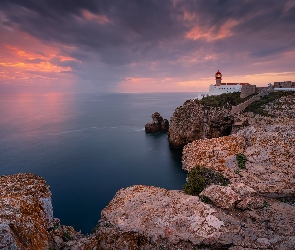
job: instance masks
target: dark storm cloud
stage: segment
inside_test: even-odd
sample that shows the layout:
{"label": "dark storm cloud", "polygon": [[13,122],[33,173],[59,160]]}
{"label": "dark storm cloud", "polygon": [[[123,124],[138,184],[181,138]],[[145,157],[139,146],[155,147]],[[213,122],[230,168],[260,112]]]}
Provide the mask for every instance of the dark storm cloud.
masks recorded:
{"label": "dark storm cloud", "polygon": [[[56,42],[76,46],[83,50],[91,50],[96,52],[104,62],[111,64],[122,64],[140,60],[144,56],[151,60],[160,53],[162,57],[170,56],[162,52],[164,43],[169,51],[173,45],[177,54],[187,50],[193,49],[194,45],[183,41],[184,34],[196,24],[201,25],[208,29],[213,27],[217,32],[230,18],[242,22],[233,29],[240,34],[247,34],[259,32],[263,29],[269,30],[271,25],[275,32],[283,21],[294,24],[294,7],[284,16],[284,1],[271,0],[265,1],[232,1],[224,0],[202,1],[165,1],[161,0],[101,1],[86,0],[81,1],[59,0],[2,0],[0,4],[5,11],[9,21],[9,25],[17,25],[27,32],[47,42]],[[109,20],[99,25],[95,20],[87,20],[82,14],[86,10],[95,15],[103,15]],[[182,20],[183,10],[197,15],[198,20]],[[243,21],[252,15],[253,18]],[[149,53],[155,51],[154,56]]]}
{"label": "dark storm cloud", "polygon": [[79,61],[73,60],[62,60],[58,57],[54,57],[52,58],[48,61],[54,65],[64,67],[76,67],[80,64]]}
{"label": "dark storm cloud", "polygon": [[[247,54],[248,58],[243,58],[245,64],[250,59],[259,59],[284,53],[295,49],[293,29],[295,24],[295,7],[292,0],[241,0],[237,1],[227,0],[210,0],[206,1],[198,0],[183,1],[177,0],[115,0],[111,1],[79,0],[0,0],[0,9],[5,15],[5,21],[2,17],[2,25],[24,31],[48,44],[54,44],[59,46],[64,55],[68,55],[76,60],[63,61],[58,58],[51,59],[51,63],[60,66],[69,66],[78,75],[84,79],[94,80],[101,79],[107,82],[107,75],[111,75],[112,81],[128,75],[128,65],[135,63],[141,64],[138,72],[145,70],[163,76],[168,72],[172,75],[176,75],[182,72],[189,74],[193,70],[186,65],[176,63],[184,56],[192,56],[195,51],[205,51],[215,54],[222,54],[222,60],[230,66],[235,67],[239,59],[235,60],[235,55]],[[201,69],[216,66],[221,62],[209,60],[207,65],[204,58],[202,63],[198,62],[191,66]],[[201,35],[188,38],[187,34],[192,31],[195,27],[199,27]],[[157,70],[148,68],[144,64],[160,62]]]}
{"label": "dark storm cloud", "polygon": [[[6,10],[10,25],[16,24],[30,34],[48,42],[56,42],[79,47],[84,50],[93,50],[99,53],[103,61],[112,64],[122,64],[136,60],[139,52],[143,53],[154,48],[154,43],[156,43],[176,37],[184,31],[181,23],[174,19],[171,10],[171,4],[167,1],[78,1],[55,1],[5,1],[1,4]],[[103,15],[110,21],[103,24],[99,24],[93,20],[87,20],[83,16],[83,11],[87,10],[93,14]],[[77,17],[82,17],[82,21]]]}

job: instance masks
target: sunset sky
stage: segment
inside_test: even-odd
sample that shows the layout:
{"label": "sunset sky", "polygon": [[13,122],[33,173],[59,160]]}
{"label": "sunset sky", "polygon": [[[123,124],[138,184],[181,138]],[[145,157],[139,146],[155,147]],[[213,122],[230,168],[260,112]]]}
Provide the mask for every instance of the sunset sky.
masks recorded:
{"label": "sunset sky", "polygon": [[218,69],[223,73],[223,82],[247,82],[265,87],[269,82],[289,80],[295,81],[295,0],[289,0],[135,0],[0,0],[0,93],[27,92],[193,92],[208,90],[208,85],[214,82],[214,75]]}

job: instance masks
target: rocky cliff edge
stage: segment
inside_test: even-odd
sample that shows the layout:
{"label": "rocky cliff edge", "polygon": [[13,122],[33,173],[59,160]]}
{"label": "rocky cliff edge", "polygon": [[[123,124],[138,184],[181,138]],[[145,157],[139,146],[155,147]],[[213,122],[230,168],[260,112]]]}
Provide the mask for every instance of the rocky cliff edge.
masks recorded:
{"label": "rocky cliff edge", "polygon": [[[0,249],[9,249],[112,249],[228,249],[232,250],[253,249],[295,249],[295,173],[294,166],[295,140],[294,109],[278,101],[265,108],[281,117],[277,119],[251,115],[239,117],[253,125],[240,130],[235,134],[218,138],[196,140],[183,147],[183,168],[190,171],[197,165],[219,172],[231,182],[226,186],[214,184],[209,185],[197,196],[188,195],[181,191],[139,185],[119,190],[111,202],[102,212],[101,219],[92,235],[84,236],[76,232],[72,227],[59,225],[59,220],[53,217],[50,189],[42,178],[31,174],[20,174],[0,177],[1,200],[0,205]],[[238,155],[242,156],[244,165],[239,167]],[[181,126],[185,130],[185,121]],[[275,112],[272,107],[278,107]]]}

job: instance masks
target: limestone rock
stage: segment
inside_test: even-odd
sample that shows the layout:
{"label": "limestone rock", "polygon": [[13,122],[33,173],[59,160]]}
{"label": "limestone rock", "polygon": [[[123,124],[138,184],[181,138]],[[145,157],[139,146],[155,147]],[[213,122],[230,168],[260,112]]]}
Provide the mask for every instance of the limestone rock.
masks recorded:
{"label": "limestone rock", "polygon": [[180,148],[191,142],[195,140],[209,138],[213,138],[228,135],[231,133],[232,126],[234,122],[233,118],[230,114],[230,108],[209,107],[205,107],[196,101],[192,100],[188,100],[181,106],[176,109],[170,121],[169,134],[169,143],[171,147]]}
{"label": "limestone rock", "polygon": [[157,112],[153,113],[155,114],[152,114],[153,121],[146,124],[145,127],[145,131],[148,133],[167,132],[169,128],[169,121],[167,119],[163,119],[161,115]]}
{"label": "limestone rock", "polygon": [[[209,168],[222,172],[223,175],[231,180],[231,183],[241,183],[252,188],[259,193],[271,197],[278,197],[291,196],[295,194],[295,171],[294,167],[295,157],[295,126],[270,125],[261,128],[250,127],[240,131],[236,134],[224,137],[195,141],[189,144],[184,148],[182,161],[184,169],[189,170],[197,165],[203,166]],[[236,154],[242,153],[247,157],[246,169],[238,169],[235,158]]]}
{"label": "limestone rock", "polygon": [[295,249],[295,207],[273,200],[267,200],[270,206],[251,210],[238,210],[232,209],[229,213],[225,210],[204,203],[196,196],[189,196],[180,191],[169,191],[162,188],[143,186],[133,186],[119,191],[107,207],[103,210],[99,225],[95,234],[99,243],[99,249],[193,249],[197,249],[201,246],[208,246],[208,249],[225,249],[232,247],[231,249]]}
{"label": "limestone rock", "polygon": [[254,209],[263,208],[265,205],[266,204],[263,198],[259,197],[247,197],[237,204],[237,208],[244,210],[247,209]]}
{"label": "limestone rock", "polygon": [[0,249],[30,250],[43,249],[47,250],[51,248],[58,249],[96,249],[89,246],[97,246],[97,240],[93,237],[83,241],[83,235],[77,232],[71,226],[60,226],[58,219],[53,218],[53,212],[51,200],[51,193],[44,179],[38,176],[31,174],[15,174],[17,175],[0,176],[0,191],[1,195],[0,206]]}
{"label": "limestone rock", "polygon": [[30,174],[16,174],[18,175],[2,176],[0,178],[0,191],[1,195],[0,212],[0,248],[6,247],[6,249],[45,249],[49,248],[50,237],[47,231],[49,228],[53,226],[53,214],[51,202],[51,192],[45,182],[41,177]]}
{"label": "limestone rock", "polygon": [[[200,201],[198,197],[187,195],[180,191],[169,191],[161,188],[142,186],[134,186],[119,191],[107,207],[103,210],[99,228],[97,232],[98,239],[103,246],[103,249],[138,249],[158,249],[162,245],[172,249],[175,247],[182,249],[189,249],[194,245],[218,243],[218,238],[221,238],[222,232],[231,231],[233,234],[238,232],[240,228],[238,221],[231,217],[222,214],[217,210],[206,204]],[[230,244],[231,240],[225,236],[225,244]]]}
{"label": "limestone rock", "polygon": [[265,111],[270,115],[274,116],[275,117],[286,117],[290,118],[294,120],[295,116],[295,108],[294,110],[295,103],[295,94],[290,94],[292,95],[284,96],[266,105],[264,105],[264,111]]}
{"label": "limestone rock", "polygon": [[232,190],[232,188],[228,186],[210,185],[210,186],[206,188],[201,192],[199,196],[205,196],[207,197],[218,207],[226,209],[234,208],[235,204],[240,200],[240,198],[236,192]]}
{"label": "limestone rock", "polygon": [[153,250],[160,249],[197,249],[203,246],[208,246],[208,249],[223,249],[231,247],[230,249],[295,249],[295,207],[272,199],[266,199],[267,206],[251,208],[255,201],[251,195],[257,195],[251,188],[241,184],[234,183],[227,187],[227,194],[231,194],[243,199],[239,204],[244,201],[248,206],[246,210],[238,210],[234,208],[230,210],[221,209],[201,202],[199,197],[187,195],[180,191],[144,186],[135,186],[119,190],[111,202],[102,212],[101,219],[93,234],[84,236],[76,232],[72,227],[59,225],[59,220],[53,218],[49,187],[42,178],[31,174],[20,174],[0,177],[1,202],[0,207],[0,249],[51,249],[77,250],[100,249],[149,249]]}

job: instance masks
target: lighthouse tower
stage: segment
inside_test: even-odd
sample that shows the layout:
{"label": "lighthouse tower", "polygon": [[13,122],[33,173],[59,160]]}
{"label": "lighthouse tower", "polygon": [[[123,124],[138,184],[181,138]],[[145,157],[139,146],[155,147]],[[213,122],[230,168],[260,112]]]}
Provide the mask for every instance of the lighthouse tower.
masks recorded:
{"label": "lighthouse tower", "polygon": [[215,75],[216,82],[216,86],[220,86],[221,85],[222,75],[220,71],[218,70],[216,74]]}

